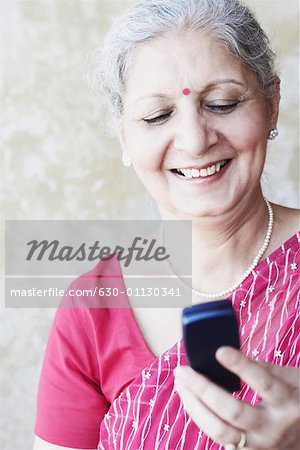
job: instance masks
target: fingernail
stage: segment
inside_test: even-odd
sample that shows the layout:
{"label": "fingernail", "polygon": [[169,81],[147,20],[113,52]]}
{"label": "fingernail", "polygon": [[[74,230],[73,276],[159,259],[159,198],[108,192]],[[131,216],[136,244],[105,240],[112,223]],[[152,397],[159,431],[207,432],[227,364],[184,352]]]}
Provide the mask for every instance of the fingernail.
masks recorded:
{"label": "fingernail", "polygon": [[181,384],[179,380],[175,379],[174,380],[174,387],[175,391],[178,391],[176,392],[180,391]]}
{"label": "fingernail", "polygon": [[173,372],[174,372],[175,380],[177,380],[183,383],[185,383],[189,381],[190,373],[190,367],[186,366],[179,366],[175,368]]}
{"label": "fingernail", "polygon": [[187,385],[185,384],[180,380],[176,378],[174,380],[174,390],[181,396],[183,395],[185,390],[187,389]]}
{"label": "fingernail", "polygon": [[236,350],[233,348],[228,346],[224,346],[220,348],[219,348],[216,353],[216,358],[217,356],[218,361],[230,364],[234,363],[237,359],[237,357]]}

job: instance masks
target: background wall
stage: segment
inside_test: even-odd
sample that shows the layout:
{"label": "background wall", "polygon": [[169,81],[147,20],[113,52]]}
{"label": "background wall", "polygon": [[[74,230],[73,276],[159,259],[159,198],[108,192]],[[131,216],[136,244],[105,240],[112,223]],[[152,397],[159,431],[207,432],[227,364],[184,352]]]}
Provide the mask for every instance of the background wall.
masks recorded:
{"label": "background wall", "polygon": [[[105,116],[103,102],[89,87],[87,76],[94,50],[101,45],[101,37],[117,13],[134,1],[59,0],[21,1],[0,1],[1,125],[0,131],[1,147],[1,198],[2,224],[7,219],[97,219],[152,218],[155,210],[152,203],[130,169],[124,169],[120,161],[119,143],[104,135],[102,124]],[[30,449],[32,445],[37,383],[48,332],[55,311],[51,309],[2,309],[0,333],[1,382],[1,428],[0,447],[4,450]],[[270,199],[289,206],[297,206],[299,185],[298,123],[299,119],[298,40],[298,2],[293,0],[254,0],[245,2],[252,6],[272,39],[279,58],[282,83],[282,104],[279,125],[280,136],[270,144],[265,179],[265,189]],[[3,248],[3,232],[1,242]]]}

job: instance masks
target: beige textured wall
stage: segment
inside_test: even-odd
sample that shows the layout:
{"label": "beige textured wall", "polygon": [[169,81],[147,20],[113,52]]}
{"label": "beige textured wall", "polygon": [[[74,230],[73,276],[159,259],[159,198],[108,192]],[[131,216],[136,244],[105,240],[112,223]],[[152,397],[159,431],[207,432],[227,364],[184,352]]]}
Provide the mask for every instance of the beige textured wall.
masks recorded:
{"label": "beige textured wall", "polygon": [[[86,76],[93,51],[101,42],[100,38],[115,15],[134,1],[55,0],[19,1],[0,1],[1,126],[0,130],[1,148],[1,203],[2,219],[93,219],[144,218],[152,217],[154,213],[153,205],[130,169],[124,170],[120,162],[120,149],[117,142],[105,136],[100,126],[104,117],[103,103],[89,87]],[[4,450],[31,449],[37,383],[46,339],[54,310],[22,309],[9,310],[1,309],[0,354],[2,359],[1,384],[2,407],[0,447]],[[266,174],[266,191],[270,199],[291,206],[298,206],[299,172],[298,140],[299,136],[298,75],[298,2],[293,0],[249,0],[245,2],[253,6],[272,39],[279,58],[282,83],[282,105],[279,123],[280,136],[270,145]]]}

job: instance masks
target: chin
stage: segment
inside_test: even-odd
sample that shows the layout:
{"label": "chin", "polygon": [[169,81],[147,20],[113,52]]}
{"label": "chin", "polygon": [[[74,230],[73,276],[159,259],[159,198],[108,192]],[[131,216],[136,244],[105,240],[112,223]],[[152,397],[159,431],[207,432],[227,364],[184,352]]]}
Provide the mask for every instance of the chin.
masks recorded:
{"label": "chin", "polygon": [[175,220],[173,219],[182,220],[192,220],[199,219],[204,217],[208,217],[217,216],[223,213],[224,208],[216,208],[216,205],[212,205],[205,207],[202,205],[197,208],[194,206],[189,207],[187,206],[183,208],[178,205],[169,206],[164,205],[159,207],[161,213],[161,217],[166,220]]}
{"label": "chin", "polygon": [[211,200],[202,202],[198,200],[190,203],[190,204],[186,202],[184,205],[180,204],[174,205],[174,211],[176,215],[185,216],[186,219],[193,218],[193,219],[211,216],[218,216],[227,211],[230,206],[228,199],[223,198],[222,201]]}

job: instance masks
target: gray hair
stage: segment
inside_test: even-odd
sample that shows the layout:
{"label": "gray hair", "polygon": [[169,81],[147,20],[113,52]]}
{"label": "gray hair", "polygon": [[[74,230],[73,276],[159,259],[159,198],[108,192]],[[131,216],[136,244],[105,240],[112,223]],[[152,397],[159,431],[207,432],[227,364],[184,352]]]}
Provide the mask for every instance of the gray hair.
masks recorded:
{"label": "gray hair", "polygon": [[109,103],[112,119],[110,129],[114,133],[123,114],[123,98],[125,91],[126,78],[131,56],[138,45],[172,30],[204,30],[224,44],[229,51],[238,57],[255,73],[267,100],[273,98],[276,73],[274,61],[275,56],[270,46],[269,40],[253,13],[244,4],[237,0],[144,0],[116,19],[105,39],[99,63],[95,67],[94,78],[102,93],[106,94]]}

